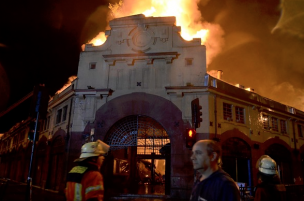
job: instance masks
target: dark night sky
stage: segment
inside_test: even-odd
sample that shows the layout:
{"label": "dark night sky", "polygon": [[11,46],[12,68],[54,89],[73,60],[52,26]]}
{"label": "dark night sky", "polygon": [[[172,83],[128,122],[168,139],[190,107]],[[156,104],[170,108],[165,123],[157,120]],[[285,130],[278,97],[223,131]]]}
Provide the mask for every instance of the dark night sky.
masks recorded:
{"label": "dark night sky", "polygon": [[[36,84],[44,83],[48,89],[51,96],[65,84],[70,76],[77,75],[78,60],[82,45],[97,35],[100,31],[104,31],[107,24],[107,17],[109,1],[101,0],[92,0],[88,1],[78,0],[45,0],[41,1],[37,0],[5,0],[0,2],[0,112],[4,110],[31,92]],[[18,121],[23,120],[28,113],[23,109],[21,114],[20,112],[6,115],[0,118],[0,133],[5,131],[17,122],[11,123],[9,119],[16,117]],[[23,104],[28,104],[30,100]],[[20,107],[15,109],[20,111]]]}
{"label": "dark night sky", "polygon": [[[93,38],[101,31],[105,30],[107,26],[108,5],[119,0],[92,0],[88,1],[78,0],[45,0],[41,1],[35,0],[1,0],[0,5],[0,113],[14,103],[32,91],[35,84],[44,83],[48,89],[51,96],[65,84],[70,76],[77,75],[78,62],[81,45]],[[209,66],[207,71],[220,69],[224,72],[223,79],[233,84],[239,83],[245,86],[253,88],[259,94],[295,107],[304,110],[304,58],[304,0],[300,0],[294,5],[284,3],[281,8],[279,0],[204,0],[197,3],[202,14],[202,20],[220,25],[224,31],[225,45],[221,53],[217,55]],[[0,117],[0,133],[6,131],[14,124],[24,119],[27,113],[21,114],[16,108],[11,114]],[[284,17],[280,19],[282,11],[284,11]],[[278,29],[273,32],[275,25]]]}

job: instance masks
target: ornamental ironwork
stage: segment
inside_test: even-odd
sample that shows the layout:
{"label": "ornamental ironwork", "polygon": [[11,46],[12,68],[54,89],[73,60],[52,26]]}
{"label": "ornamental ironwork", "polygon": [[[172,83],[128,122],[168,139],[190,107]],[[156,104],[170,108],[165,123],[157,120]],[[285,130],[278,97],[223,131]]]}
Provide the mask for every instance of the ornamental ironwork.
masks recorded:
{"label": "ornamental ironwork", "polygon": [[168,135],[165,129],[156,121],[150,117],[146,116],[136,115],[128,116],[122,119],[117,122],[112,126],[107,134],[105,141],[111,146],[111,150],[124,149],[133,146],[137,146],[137,154],[146,155],[154,154],[159,155],[159,150],[164,146],[170,142]]}

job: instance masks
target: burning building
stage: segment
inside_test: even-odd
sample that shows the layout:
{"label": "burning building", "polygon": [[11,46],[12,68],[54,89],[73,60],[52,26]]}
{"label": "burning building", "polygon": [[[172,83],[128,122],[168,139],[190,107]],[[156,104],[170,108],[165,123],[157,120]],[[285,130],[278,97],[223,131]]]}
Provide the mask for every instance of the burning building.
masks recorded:
{"label": "burning building", "polygon": [[[81,146],[88,141],[100,139],[112,146],[103,169],[108,197],[126,194],[146,194],[188,199],[193,182],[194,173],[190,159],[191,149],[187,148],[186,131],[190,128],[196,128],[195,140],[210,139],[218,141],[223,149],[223,167],[237,182],[252,186],[257,184],[255,163],[261,155],[268,154],[277,161],[281,179],[284,184],[303,184],[304,160],[304,112],[269,99],[243,87],[234,86],[208,74],[206,70],[206,49],[199,38],[186,42],[180,35],[181,28],[175,25],[175,17],[144,17],[144,15],[135,15],[111,20],[110,29],[106,32],[107,40],[103,45],[97,46],[87,44],[80,56],[77,78],[63,91],[55,95],[49,103],[47,118],[41,129],[33,166],[34,184],[45,188],[62,191],[65,185],[65,176],[73,164],[73,160],[79,156]],[[19,126],[5,134],[1,140],[1,176],[23,181],[26,177],[22,168],[29,164],[26,158],[31,143],[26,139],[27,126],[28,122],[23,122],[24,128]]]}

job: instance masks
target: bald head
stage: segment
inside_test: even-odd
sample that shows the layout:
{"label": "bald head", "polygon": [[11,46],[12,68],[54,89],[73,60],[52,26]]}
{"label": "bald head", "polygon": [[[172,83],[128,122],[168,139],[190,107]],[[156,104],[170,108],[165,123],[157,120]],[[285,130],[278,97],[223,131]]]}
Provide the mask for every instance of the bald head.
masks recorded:
{"label": "bald head", "polygon": [[200,140],[195,143],[192,150],[192,154],[191,159],[193,163],[194,169],[196,169],[202,171],[206,170],[209,168],[213,169],[217,169],[220,165],[221,161],[221,155],[222,153],[221,148],[218,144],[218,143],[212,140]]}

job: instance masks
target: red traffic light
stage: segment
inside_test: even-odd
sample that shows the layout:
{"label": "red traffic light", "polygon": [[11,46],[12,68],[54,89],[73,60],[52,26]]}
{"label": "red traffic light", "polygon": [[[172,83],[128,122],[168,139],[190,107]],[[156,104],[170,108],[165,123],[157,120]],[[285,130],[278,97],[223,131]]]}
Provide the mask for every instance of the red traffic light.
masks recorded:
{"label": "red traffic light", "polygon": [[186,129],[186,137],[185,135],[186,141],[186,147],[190,149],[192,148],[196,141],[196,133],[195,129],[191,128],[192,129]]}
{"label": "red traffic light", "polygon": [[193,132],[190,128],[190,130],[188,130],[188,137],[192,138],[193,136]]}

